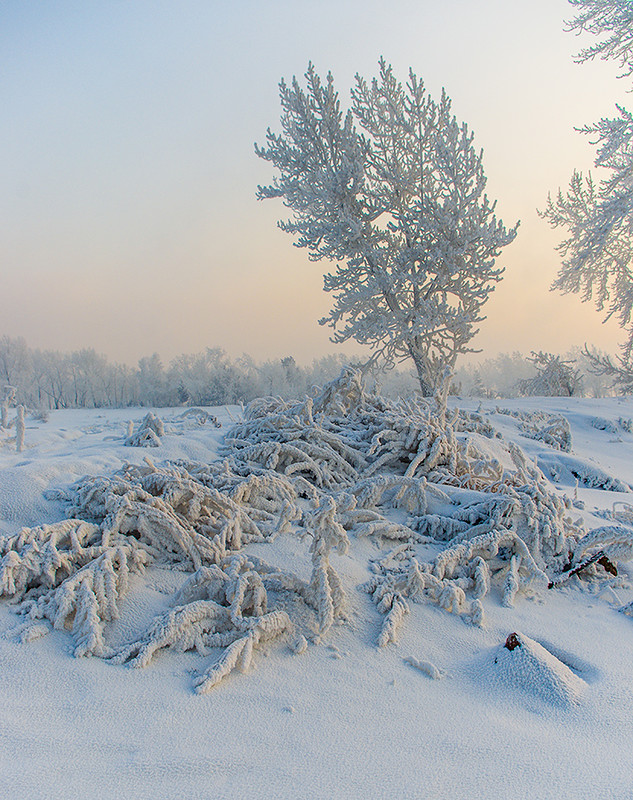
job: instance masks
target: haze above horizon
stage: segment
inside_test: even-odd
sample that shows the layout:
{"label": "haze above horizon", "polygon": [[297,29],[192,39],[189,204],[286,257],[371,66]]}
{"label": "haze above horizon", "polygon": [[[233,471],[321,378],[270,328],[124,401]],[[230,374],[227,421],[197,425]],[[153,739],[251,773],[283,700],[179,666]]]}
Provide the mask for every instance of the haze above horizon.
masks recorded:
{"label": "haze above horizon", "polygon": [[9,0],[0,6],[0,97],[6,121],[0,133],[0,172],[3,186],[0,214],[0,335],[23,336],[31,347],[66,350],[92,348],[127,364],[157,350],[165,359],[213,346],[263,359],[292,355],[302,362],[341,349],[328,342],[329,331],[317,325],[332,300],[322,290],[323,263],[312,263],[275,224],[286,212],[281,203],[255,201],[256,184],[271,182],[271,170],[254,155],[253,142],[264,142],[266,128],[279,129],[278,81],[303,74],[310,59],[321,74],[331,70],[344,102],[355,73],[373,77],[382,54],[403,80],[411,66],[435,97],[445,86],[457,116],[475,132],[475,143],[484,149],[489,196],[498,200],[498,213],[508,226],[522,219],[517,240],[501,254],[506,276],[486,305],[487,318],[475,343],[489,357],[501,351],[562,350],[587,342],[613,352],[622,337],[616,323],[602,324],[602,315],[576,297],[548,292],[560,259],[554,248],[560,237],[537,214],[551,192],[566,186],[574,168],[591,169],[594,149],[574,128],[613,114],[615,103],[628,101],[614,64],[572,62],[583,41],[562,30],[573,10],[565,0],[537,0],[528,6],[501,0],[428,2],[396,0],[387,7],[375,0],[239,2],[91,2],[25,3]]}

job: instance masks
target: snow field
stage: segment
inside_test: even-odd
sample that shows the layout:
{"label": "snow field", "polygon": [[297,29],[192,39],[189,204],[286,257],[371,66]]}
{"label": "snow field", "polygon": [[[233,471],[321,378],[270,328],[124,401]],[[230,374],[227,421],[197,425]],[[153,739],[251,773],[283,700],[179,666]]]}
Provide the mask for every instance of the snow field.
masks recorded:
{"label": "snow field", "polygon": [[[502,587],[494,584],[481,601],[486,613],[483,627],[472,626],[433,603],[411,603],[395,644],[376,649],[384,618],[359,587],[376,574],[370,566],[396,544],[350,534],[348,553],[331,552],[330,561],[347,593],[347,620],[337,620],[307,652],[294,656],[285,641],[272,641],[257,649],[248,675],[231,674],[204,697],[192,693],[192,677],[201,670],[199,654],[160,651],[146,669],[136,670],[95,659],[72,659],[72,637],[61,629],[24,645],[12,634],[19,620],[6,603],[0,609],[0,658],[5,684],[0,737],[0,787],[4,796],[55,797],[81,796],[240,797],[254,793],[271,797],[524,797],[625,798],[633,795],[633,767],[627,757],[633,738],[630,668],[632,653],[631,619],[615,610],[632,599],[630,566],[620,565],[618,580],[573,580],[554,591],[530,584],[519,591],[513,609],[502,606]],[[141,410],[57,412],[36,427],[28,418],[24,452],[18,454],[0,443],[0,531],[13,536],[21,527],[64,519],[64,503],[42,499],[41,490],[65,488],[85,474],[110,474],[126,461],[177,459],[210,461],[231,422],[226,411],[215,409],[223,429],[190,428],[180,435],[168,428],[157,449],[123,447],[129,416],[140,422]],[[510,402],[516,409],[545,408],[550,414],[565,413],[571,424],[574,456],[629,483],[633,478],[630,455],[633,438],[626,430],[614,435],[590,424],[597,416],[614,420],[633,411],[630,401],[530,401]],[[108,644],[115,648],[143,633],[153,616],[171,608],[171,597],[188,575],[163,566],[150,566],[144,575],[130,575],[130,588],[120,604],[120,617],[108,630]],[[309,581],[313,565],[308,544],[287,531],[272,540],[246,545],[246,553]],[[555,492],[585,501],[585,509],[572,509],[592,527],[608,523],[597,514],[628,495],[578,484],[562,471]],[[556,453],[548,444],[521,436],[514,418],[494,413],[488,419],[532,456]],[[434,558],[444,545],[420,542],[413,548],[420,561]],[[510,652],[501,645],[513,630],[522,638],[523,646]],[[410,662],[429,664],[445,674],[437,681]],[[165,421],[178,412],[158,412]],[[218,648],[204,662],[221,656]]]}

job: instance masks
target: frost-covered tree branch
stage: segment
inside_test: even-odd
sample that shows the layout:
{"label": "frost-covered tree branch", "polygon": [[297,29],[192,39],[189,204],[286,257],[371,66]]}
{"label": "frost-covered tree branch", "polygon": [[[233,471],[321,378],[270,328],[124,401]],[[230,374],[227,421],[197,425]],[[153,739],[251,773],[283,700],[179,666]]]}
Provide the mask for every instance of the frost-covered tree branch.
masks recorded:
{"label": "frost-covered tree branch", "polygon": [[335,271],[325,275],[324,288],[335,297],[331,313],[320,322],[334,328],[333,341],[339,343],[354,339],[392,363],[412,358],[423,394],[430,395],[442,385],[460,353],[471,352],[470,343],[484,317],[481,310],[504,270],[494,265],[501,249],[515,238],[517,226],[509,231],[495,215],[495,204],[487,198],[481,151],[474,150],[472,133],[455,119],[447,93],[435,102],[412,70],[405,86],[396,79],[390,66],[381,59],[379,76],[369,82],[357,74],[349,109],[344,113],[330,73],[323,82],[310,63],[305,91],[297,80],[280,84],[281,134],[268,130],[266,147],[255,146],[256,153],[279,171],[271,185],[257,188],[259,199],[282,198],[294,216],[279,223],[281,229],[296,236],[295,246],[308,248],[311,259],[337,261]]}
{"label": "frost-covered tree branch", "polygon": [[586,346],[583,353],[590,363],[590,368],[593,373],[600,376],[606,376],[613,381],[613,386],[622,394],[630,394],[633,390],[633,365],[629,360],[628,362],[621,358],[612,359],[610,356],[590,351]]}
{"label": "frost-covered tree branch", "polygon": [[[617,117],[604,119],[581,129],[597,147],[595,165],[602,177],[597,184],[590,173],[586,177],[578,170],[574,171],[568,190],[549,197],[546,209],[540,213],[554,228],[563,227],[569,235],[557,246],[563,260],[558,275],[551,288],[565,293],[579,293],[584,302],[593,301],[599,311],[606,310],[606,320],[614,316],[627,335],[622,345],[622,358],[625,363],[629,361],[633,352],[633,274],[632,270],[633,196],[633,115],[619,104]],[[633,72],[633,7],[628,0],[568,0],[580,11],[568,24],[569,30],[586,31],[597,36],[606,35],[598,44],[581,51],[577,59],[582,61],[596,57],[618,60],[628,76]]]}
{"label": "frost-covered tree branch", "polygon": [[570,4],[579,11],[567,24],[567,30],[579,33],[586,32],[603,37],[599,42],[580,51],[575,59],[580,63],[598,57],[604,60],[616,59],[624,70],[623,76],[630,76],[633,71],[632,57],[633,53],[633,6],[629,0],[569,0]]}

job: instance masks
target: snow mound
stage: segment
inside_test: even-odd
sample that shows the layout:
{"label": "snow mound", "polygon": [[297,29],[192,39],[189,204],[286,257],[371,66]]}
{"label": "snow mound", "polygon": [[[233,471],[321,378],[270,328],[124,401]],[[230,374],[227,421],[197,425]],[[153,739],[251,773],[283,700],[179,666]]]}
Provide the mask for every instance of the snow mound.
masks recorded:
{"label": "snow mound", "polygon": [[493,651],[490,667],[490,674],[497,685],[514,691],[518,690],[529,696],[534,696],[550,704],[565,707],[578,705],[587,687],[587,683],[567,665],[542,645],[521,633],[513,633],[508,636],[506,643]]}
{"label": "snow mound", "polygon": [[445,677],[445,673],[434,665],[432,662],[425,660],[419,660],[412,656],[404,658],[404,662],[426,675],[433,680],[439,680]]}

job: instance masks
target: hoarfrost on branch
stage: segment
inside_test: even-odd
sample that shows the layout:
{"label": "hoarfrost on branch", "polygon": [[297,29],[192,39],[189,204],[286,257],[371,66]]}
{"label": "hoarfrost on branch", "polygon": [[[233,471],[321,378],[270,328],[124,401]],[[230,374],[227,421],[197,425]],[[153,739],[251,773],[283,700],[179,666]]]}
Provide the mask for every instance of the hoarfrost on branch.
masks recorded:
{"label": "hoarfrost on branch", "polygon": [[[617,104],[617,115],[581,129],[597,147],[595,166],[603,176],[597,184],[590,173],[586,176],[579,170],[574,171],[567,192],[560,190],[554,199],[550,194],[546,208],[541,214],[555,228],[564,227],[569,235],[557,246],[563,260],[558,275],[551,287],[565,293],[579,293],[583,301],[593,301],[599,311],[606,311],[606,319],[614,316],[627,335],[621,347],[620,367],[630,375],[633,350],[633,279],[631,270],[633,221],[633,116],[626,108]],[[602,38],[598,43],[581,51],[577,60],[584,61],[598,56],[603,59],[615,59],[623,69],[623,77],[633,74],[633,10],[629,0],[568,0],[578,13],[568,24],[568,30],[585,31]],[[594,361],[601,372],[617,377],[618,367],[609,359],[598,359]]]}
{"label": "hoarfrost on branch", "polygon": [[508,231],[495,215],[495,205],[486,195],[482,156],[473,146],[473,134],[452,114],[450,97],[443,91],[439,101],[433,100],[412,70],[405,85],[396,80],[391,67],[381,58],[379,76],[369,82],[357,74],[349,111],[343,111],[331,72],[323,82],[311,63],[306,74],[307,91],[295,77],[290,85],[280,82],[282,134],[267,132],[267,147],[256,147],[256,153],[279,171],[272,184],[258,189],[258,198],[281,198],[295,216],[278,224],[281,229],[296,236],[296,246],[308,248],[311,259],[337,261],[336,271],[325,276],[324,289],[334,295],[333,309],[321,322],[334,328],[333,341],[340,343],[352,339],[369,346],[389,363],[412,358],[423,394],[429,396],[446,384],[459,354],[471,351],[469,345],[483,319],[482,308],[504,271],[494,264],[502,248],[515,239],[516,227]]}

